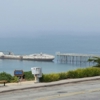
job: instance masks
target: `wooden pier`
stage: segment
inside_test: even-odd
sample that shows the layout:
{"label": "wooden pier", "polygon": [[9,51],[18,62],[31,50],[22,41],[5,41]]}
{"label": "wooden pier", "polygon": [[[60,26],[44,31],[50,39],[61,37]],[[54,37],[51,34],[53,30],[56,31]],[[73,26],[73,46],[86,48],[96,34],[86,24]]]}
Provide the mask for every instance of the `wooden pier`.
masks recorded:
{"label": "wooden pier", "polygon": [[83,54],[69,53],[62,53],[58,52],[60,53],[56,53],[57,61],[59,63],[87,63],[89,61],[87,60],[93,57],[100,57],[100,55],[90,54]]}

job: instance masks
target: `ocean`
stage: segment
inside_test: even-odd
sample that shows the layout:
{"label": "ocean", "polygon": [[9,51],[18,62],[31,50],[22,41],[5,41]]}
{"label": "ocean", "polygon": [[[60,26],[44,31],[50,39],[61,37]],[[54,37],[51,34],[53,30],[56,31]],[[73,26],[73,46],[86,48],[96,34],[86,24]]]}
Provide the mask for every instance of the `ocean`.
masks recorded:
{"label": "ocean", "polygon": [[43,53],[50,54],[55,56],[55,58],[53,62],[35,61],[30,61],[22,60],[24,61],[16,60],[7,60],[0,59],[0,72],[5,72],[9,73],[13,75],[14,74],[14,70],[17,70],[30,71],[32,67],[41,67],[43,73],[52,73],[65,72],[70,70],[74,70],[78,68],[83,68],[91,66],[88,64],[71,64],[61,63],[57,63],[56,54],[56,52],[67,53],[73,53],[90,54],[100,54],[100,44],[99,46],[100,40],[100,36],[94,35],[68,35],[64,34],[62,35],[58,34],[54,35],[46,34],[48,35],[42,35],[34,37],[23,37],[5,38],[0,38],[0,51],[5,53],[12,52],[15,54],[25,55],[37,53]]}

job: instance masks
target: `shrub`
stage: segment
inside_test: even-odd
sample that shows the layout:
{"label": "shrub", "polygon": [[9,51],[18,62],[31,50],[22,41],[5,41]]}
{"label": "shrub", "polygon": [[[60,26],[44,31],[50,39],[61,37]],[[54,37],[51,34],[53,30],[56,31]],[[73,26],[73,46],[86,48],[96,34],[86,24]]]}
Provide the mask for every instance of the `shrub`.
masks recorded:
{"label": "shrub", "polygon": [[[100,74],[100,68],[96,67],[90,67],[92,68],[87,68],[79,69],[72,71],[65,72],[59,73],[45,74],[44,73],[40,79],[40,82],[49,82],[56,81],[69,78],[81,78],[86,77],[99,76]],[[15,76],[12,77],[11,75],[4,72],[3,72],[1,73],[0,74],[0,80],[7,80],[9,82],[18,82],[18,78]],[[34,79],[34,75],[32,75],[31,71],[27,71],[29,72],[24,72],[24,78],[27,80],[33,80]]]}
{"label": "shrub", "polygon": [[14,76],[13,75],[11,82],[18,82],[18,77]]}
{"label": "shrub", "polygon": [[59,74],[59,78],[60,80],[68,78],[67,77],[67,73],[65,72],[61,72],[63,73],[57,73]]}
{"label": "shrub", "polygon": [[82,74],[83,72],[83,77],[89,77],[93,76],[93,72],[95,71],[89,68],[85,68],[87,69],[83,69]]}
{"label": "shrub", "polygon": [[29,72],[24,72],[24,78],[27,80],[33,80],[34,78],[34,76],[31,71],[27,71]]}
{"label": "shrub", "polygon": [[95,68],[94,67],[90,68],[79,69],[72,71],[68,71],[67,74],[67,78],[78,78],[89,77],[96,76],[100,75],[100,68]]}
{"label": "shrub", "polygon": [[41,79],[40,77],[40,81],[43,82],[47,82],[58,81],[59,79],[59,74],[51,73],[53,74],[43,74]]}
{"label": "shrub", "polygon": [[11,82],[12,78],[12,76],[10,74],[3,72],[1,73],[0,74],[0,80],[7,80],[7,82]]}
{"label": "shrub", "polygon": [[78,75],[77,71],[68,71],[67,74],[67,78],[74,78],[78,77]]}
{"label": "shrub", "polygon": [[100,75],[100,68],[96,67],[95,68],[94,67],[90,68],[91,77],[92,76],[96,76]]}
{"label": "shrub", "polygon": [[71,71],[61,73],[49,74],[43,74],[41,78],[40,79],[41,82],[50,82],[59,80],[63,79],[72,78],[80,78],[89,77],[96,76],[100,75],[100,68],[97,68],[93,67],[91,68],[87,68],[79,69]]}
{"label": "shrub", "polygon": [[75,78],[80,78],[84,77],[84,73],[83,70],[85,69],[78,69],[76,70],[77,74],[77,77]]}

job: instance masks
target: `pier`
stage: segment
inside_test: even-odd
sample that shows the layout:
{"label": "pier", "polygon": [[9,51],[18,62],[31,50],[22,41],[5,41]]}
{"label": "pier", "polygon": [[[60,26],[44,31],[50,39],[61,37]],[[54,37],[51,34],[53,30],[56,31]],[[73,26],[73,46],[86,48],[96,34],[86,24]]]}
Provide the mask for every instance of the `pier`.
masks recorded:
{"label": "pier", "polygon": [[89,61],[87,60],[93,57],[100,57],[100,55],[90,54],[83,54],[69,53],[62,53],[58,52],[57,54],[56,52],[57,62],[60,63],[73,63],[71,64],[77,63],[75,64],[80,63],[86,63]]}

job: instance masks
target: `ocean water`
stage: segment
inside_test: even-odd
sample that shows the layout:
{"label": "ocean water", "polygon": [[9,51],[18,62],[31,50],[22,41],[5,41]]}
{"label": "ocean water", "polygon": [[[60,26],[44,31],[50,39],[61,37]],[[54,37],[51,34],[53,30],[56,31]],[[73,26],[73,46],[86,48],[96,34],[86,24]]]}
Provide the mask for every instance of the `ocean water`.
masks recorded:
{"label": "ocean water", "polygon": [[10,60],[5,59],[7,60],[0,59],[0,72],[4,72],[2,71],[9,73],[13,75],[14,71],[15,70],[19,70],[30,71],[32,67],[41,67],[44,74],[45,73],[51,73],[64,72],[69,70],[73,70],[79,68],[83,68],[88,67],[91,65],[89,64],[75,64],[57,63],[56,56],[56,52],[67,53],[74,53],[91,54],[100,54],[100,36],[90,35],[82,35],[84,36],[78,35],[67,35],[63,34],[65,35],[42,35],[35,37],[26,37],[20,38],[22,37],[10,38],[0,38],[0,51],[6,53],[8,53],[10,51],[14,53],[15,54],[25,55],[26,54],[43,53],[51,54],[55,56],[55,58],[53,62],[34,61],[30,61]]}

